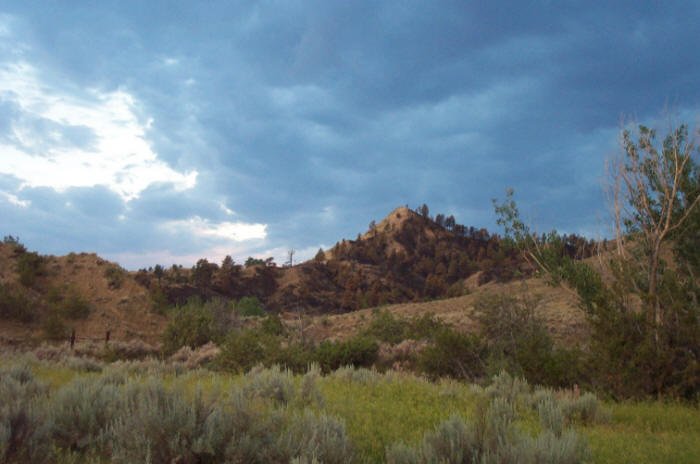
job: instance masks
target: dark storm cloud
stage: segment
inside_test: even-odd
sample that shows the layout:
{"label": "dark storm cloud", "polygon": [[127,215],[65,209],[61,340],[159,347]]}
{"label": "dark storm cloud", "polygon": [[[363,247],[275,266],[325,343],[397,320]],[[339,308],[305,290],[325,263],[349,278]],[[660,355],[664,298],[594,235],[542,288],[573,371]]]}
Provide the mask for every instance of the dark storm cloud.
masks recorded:
{"label": "dark storm cloud", "polygon": [[[211,223],[233,220],[268,224],[268,239],[248,250],[327,245],[363,230],[370,219],[380,219],[396,206],[428,203],[434,212],[454,213],[466,225],[494,226],[490,198],[501,197],[508,186],[516,187],[522,208],[546,230],[555,226],[571,232],[596,230],[606,218],[600,186],[606,158],[616,150],[616,134],[623,116],[652,121],[666,105],[692,117],[700,106],[700,64],[693,47],[700,35],[700,6],[695,2],[620,2],[595,4],[591,2],[315,2],[102,2],[78,8],[21,2],[8,6],[27,45],[23,58],[53,70],[52,81],[110,91],[123,88],[136,98],[142,119],[153,118],[146,135],[159,159],[180,172],[196,169],[199,174],[196,188],[177,191],[166,185],[152,185],[126,206],[104,192],[56,194],[47,204],[69,202],[79,211],[61,210],[64,215],[98,213],[104,200],[106,228],[96,227],[126,250],[149,250],[155,241],[186,254],[213,241],[162,230],[162,224],[198,217]],[[90,135],[79,128],[57,128],[71,144],[90,143]],[[0,134],[11,133],[4,117],[12,117],[14,109],[0,106]],[[19,223],[31,213],[14,206]],[[32,196],[32,208],[43,209],[41,196]],[[51,128],[36,127],[36,132],[51,132]],[[136,233],[138,226],[151,233]]]}

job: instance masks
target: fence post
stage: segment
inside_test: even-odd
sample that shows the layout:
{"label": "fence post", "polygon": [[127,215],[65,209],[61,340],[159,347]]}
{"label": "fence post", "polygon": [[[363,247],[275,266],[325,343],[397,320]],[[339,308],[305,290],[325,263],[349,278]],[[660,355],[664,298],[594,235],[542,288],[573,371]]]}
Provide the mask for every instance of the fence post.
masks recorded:
{"label": "fence post", "polygon": [[74,328],[73,328],[71,333],[70,342],[70,346],[71,350],[74,350],[74,347],[76,339],[76,332]]}
{"label": "fence post", "polygon": [[105,336],[105,347],[107,346],[110,340],[110,330],[107,330]]}

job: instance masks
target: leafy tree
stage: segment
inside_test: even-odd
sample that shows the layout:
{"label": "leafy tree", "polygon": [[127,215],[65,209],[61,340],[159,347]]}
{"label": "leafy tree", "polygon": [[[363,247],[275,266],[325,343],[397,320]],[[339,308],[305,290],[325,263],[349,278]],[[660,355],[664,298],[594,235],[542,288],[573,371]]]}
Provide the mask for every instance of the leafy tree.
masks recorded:
{"label": "leafy tree", "polygon": [[[621,396],[669,395],[692,398],[700,388],[700,314],[698,282],[693,263],[700,247],[697,231],[688,226],[697,220],[700,194],[694,137],[689,137],[687,127],[682,125],[670,131],[659,144],[654,130],[640,126],[635,136],[631,131],[622,131],[623,155],[613,163],[612,197],[616,230],[615,247],[606,264],[609,276],[604,279],[600,271],[583,262],[572,259],[566,251],[566,241],[555,232],[538,238],[520,219],[510,190],[505,203],[496,205],[496,211],[509,239],[555,284],[564,281],[575,289],[593,330],[591,347],[597,381],[602,386]],[[663,260],[664,249],[675,248],[675,265],[671,266]]]}

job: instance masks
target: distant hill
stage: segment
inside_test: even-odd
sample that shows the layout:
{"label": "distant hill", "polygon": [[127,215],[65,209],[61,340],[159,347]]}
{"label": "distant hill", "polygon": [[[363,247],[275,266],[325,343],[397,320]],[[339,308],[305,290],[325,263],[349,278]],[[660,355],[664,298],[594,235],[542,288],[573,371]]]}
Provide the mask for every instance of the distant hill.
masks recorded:
{"label": "distant hill", "polygon": [[48,335],[63,338],[74,328],[79,340],[91,339],[102,340],[108,330],[112,340],[140,339],[149,342],[157,342],[166,323],[166,318],[152,311],[152,300],[150,292],[135,281],[134,276],[113,263],[106,261],[95,254],[79,253],[60,257],[50,256],[41,256],[26,250],[20,244],[0,243],[0,339],[7,344],[31,343]]}
{"label": "distant hill", "polygon": [[[430,217],[425,206],[414,211],[406,207],[398,208],[353,240],[342,240],[328,250],[320,250],[314,259],[292,266],[279,267],[270,260],[249,259],[241,265],[228,256],[220,265],[201,258],[192,268],[155,266],[132,273],[93,254],[73,253],[62,257],[42,256],[27,250],[18,242],[8,240],[0,245],[0,336],[8,343],[51,335],[59,337],[75,327],[78,335],[98,339],[108,330],[115,339],[137,338],[151,342],[157,341],[167,321],[162,312],[167,306],[185,303],[189,298],[238,300],[243,297],[256,297],[268,311],[317,315],[349,313],[365,308],[459,298],[488,283],[493,287],[531,276],[532,270],[518,253],[498,236],[485,230],[460,225],[450,216],[438,215]],[[579,257],[590,256],[594,245],[576,236],[568,238],[570,253]]]}

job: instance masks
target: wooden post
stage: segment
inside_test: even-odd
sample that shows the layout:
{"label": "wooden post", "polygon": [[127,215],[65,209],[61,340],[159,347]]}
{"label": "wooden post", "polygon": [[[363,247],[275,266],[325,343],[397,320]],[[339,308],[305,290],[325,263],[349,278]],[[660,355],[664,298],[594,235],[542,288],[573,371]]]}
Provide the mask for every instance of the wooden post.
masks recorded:
{"label": "wooden post", "polygon": [[105,346],[107,346],[110,340],[110,330],[107,330],[105,336]]}
{"label": "wooden post", "polygon": [[72,329],[70,340],[70,346],[71,350],[74,350],[74,347],[76,339],[76,333],[75,329]]}

